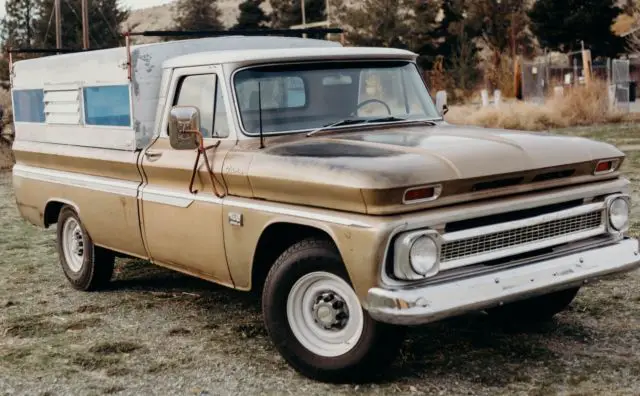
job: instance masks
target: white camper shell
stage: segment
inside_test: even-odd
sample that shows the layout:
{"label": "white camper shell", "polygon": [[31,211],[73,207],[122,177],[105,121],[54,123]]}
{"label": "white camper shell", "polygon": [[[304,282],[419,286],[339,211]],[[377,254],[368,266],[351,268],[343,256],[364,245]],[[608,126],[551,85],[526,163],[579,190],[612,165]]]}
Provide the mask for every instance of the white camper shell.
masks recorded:
{"label": "white camper shell", "polygon": [[342,47],[339,43],[330,41],[280,37],[254,37],[230,36],[158,43],[76,53],[53,56],[16,62],[12,69],[12,93],[15,123],[16,140],[133,151],[144,148],[149,142],[157,125],[156,114],[163,84],[163,77],[168,78],[163,69],[164,62],[180,56],[222,51],[328,47]]}

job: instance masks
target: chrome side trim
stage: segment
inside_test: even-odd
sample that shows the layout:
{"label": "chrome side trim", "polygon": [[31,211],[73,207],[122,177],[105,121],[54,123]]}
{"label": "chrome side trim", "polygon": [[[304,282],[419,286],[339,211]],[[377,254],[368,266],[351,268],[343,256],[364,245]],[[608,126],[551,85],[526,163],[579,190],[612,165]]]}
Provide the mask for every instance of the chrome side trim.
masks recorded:
{"label": "chrome side trim", "polygon": [[308,210],[287,208],[273,204],[253,202],[242,200],[238,198],[230,197],[224,200],[225,206],[230,206],[238,208],[242,208],[276,214],[325,222],[341,225],[360,228],[372,228],[371,224],[365,222],[355,221],[334,215],[319,213],[314,213]]}
{"label": "chrome side trim", "polygon": [[[142,187],[142,200],[178,207],[187,208],[195,202],[203,202],[265,212],[275,214],[361,228],[369,228],[373,226],[365,222],[355,221],[342,217],[337,214],[329,214],[319,213],[319,211],[300,209],[272,203],[263,203],[241,198],[231,197],[220,199],[210,194],[194,194],[168,189],[152,187]],[[126,196],[137,197],[139,183],[70,172],[53,170],[20,164],[16,164],[13,169],[14,175],[23,178],[59,184]]]}
{"label": "chrome side trim", "polygon": [[150,202],[172,206],[183,208],[188,208],[195,200],[195,198],[189,194],[181,194],[167,190],[144,187],[142,191],[141,197],[144,202]]}
{"label": "chrome side trim", "polygon": [[605,276],[632,271],[640,268],[640,254],[638,241],[634,239],[627,239],[613,245],[589,250],[489,274],[411,289],[395,289],[371,288],[363,304],[373,318],[379,321],[402,325],[414,325],[428,323],[474,311],[478,311],[500,305],[582,285]]}
{"label": "chrome side trim", "polygon": [[136,198],[139,184],[138,182],[128,181],[89,175],[29,166],[20,164],[16,164],[13,168],[13,174],[18,177],[52,183],[104,192]]}

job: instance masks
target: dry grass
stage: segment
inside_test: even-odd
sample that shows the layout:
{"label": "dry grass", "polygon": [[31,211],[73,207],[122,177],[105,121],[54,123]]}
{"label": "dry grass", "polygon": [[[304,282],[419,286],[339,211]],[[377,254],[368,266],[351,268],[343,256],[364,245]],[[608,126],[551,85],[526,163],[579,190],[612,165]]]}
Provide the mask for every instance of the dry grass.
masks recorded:
{"label": "dry grass", "polygon": [[553,128],[561,128],[577,126],[635,121],[640,121],[640,114],[628,114],[609,111],[606,86],[602,83],[598,82],[588,87],[578,87],[566,92],[564,97],[560,98],[554,97],[548,99],[544,105],[538,105],[520,102],[505,102],[498,108],[492,106],[484,108],[477,106],[454,106],[446,116],[447,121],[453,124],[477,125],[487,127],[538,131]]}
{"label": "dry grass", "polygon": [[7,169],[11,167],[14,161],[13,154],[11,150],[11,139],[9,135],[11,128],[9,123],[12,118],[11,103],[11,99],[9,91],[0,88],[0,104],[5,110],[4,119],[0,121],[0,122],[4,122],[4,134],[0,136],[0,170]]}

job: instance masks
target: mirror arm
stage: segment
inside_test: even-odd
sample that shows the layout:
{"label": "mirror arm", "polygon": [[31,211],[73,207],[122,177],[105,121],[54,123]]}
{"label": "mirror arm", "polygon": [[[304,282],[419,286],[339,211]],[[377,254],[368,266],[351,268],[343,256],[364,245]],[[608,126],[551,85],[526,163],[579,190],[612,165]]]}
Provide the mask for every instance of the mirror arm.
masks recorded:
{"label": "mirror arm", "polygon": [[196,194],[200,191],[194,190],[193,187],[195,181],[195,177],[197,172],[197,168],[199,163],[199,161],[201,154],[201,152],[198,148],[197,154],[192,173],[189,186],[189,192],[192,194]]}
{"label": "mirror arm", "polygon": [[[216,184],[217,180],[209,162],[209,159],[207,155],[207,151],[213,148],[217,148],[221,142],[219,141],[212,145],[204,147],[204,142],[202,134],[198,131],[184,131],[181,133],[186,133],[195,134],[198,140],[199,146],[197,150],[197,154],[195,162],[193,168],[189,186],[189,192],[192,194],[196,194],[200,191],[193,189],[200,159],[202,155],[205,159],[205,163],[212,185],[214,194],[219,198],[223,198],[227,193],[219,193]],[[224,186],[221,182],[220,184]]]}

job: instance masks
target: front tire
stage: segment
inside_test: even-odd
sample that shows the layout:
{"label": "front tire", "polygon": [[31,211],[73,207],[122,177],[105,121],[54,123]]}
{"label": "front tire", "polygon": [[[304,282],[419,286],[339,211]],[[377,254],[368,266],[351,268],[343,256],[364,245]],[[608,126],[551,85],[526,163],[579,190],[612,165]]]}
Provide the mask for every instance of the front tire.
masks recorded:
{"label": "front tire", "polygon": [[305,376],[317,380],[328,382],[354,382],[368,380],[376,376],[393,361],[403,340],[403,329],[374,321],[362,307],[351,285],[339,253],[331,242],[314,238],[297,243],[282,254],[269,272],[263,292],[262,305],[266,328],[278,351],[292,367]]}
{"label": "front tire", "polygon": [[57,248],[61,266],[66,277],[73,287],[78,290],[87,291],[97,290],[106,287],[110,281],[114,270],[115,256],[112,252],[94,245],[92,240],[82,223],[78,215],[72,208],[65,206],[60,211],[57,224]]}

